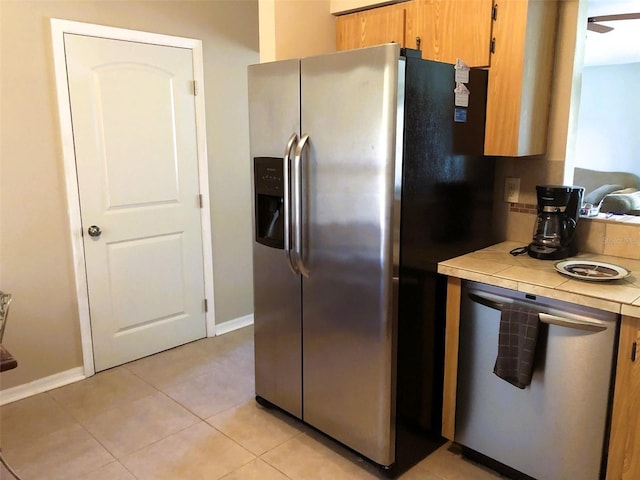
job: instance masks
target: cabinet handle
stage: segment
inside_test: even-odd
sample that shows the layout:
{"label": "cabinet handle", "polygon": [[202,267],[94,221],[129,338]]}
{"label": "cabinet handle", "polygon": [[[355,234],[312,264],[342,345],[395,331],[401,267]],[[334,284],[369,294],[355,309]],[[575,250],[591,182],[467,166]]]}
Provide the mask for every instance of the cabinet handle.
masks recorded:
{"label": "cabinet handle", "polygon": [[637,342],[633,342],[632,346],[631,355],[631,361],[635,363],[637,351]]}
{"label": "cabinet handle", "polygon": [[421,49],[421,37],[417,36],[419,37],[416,37],[416,49],[420,51]]}

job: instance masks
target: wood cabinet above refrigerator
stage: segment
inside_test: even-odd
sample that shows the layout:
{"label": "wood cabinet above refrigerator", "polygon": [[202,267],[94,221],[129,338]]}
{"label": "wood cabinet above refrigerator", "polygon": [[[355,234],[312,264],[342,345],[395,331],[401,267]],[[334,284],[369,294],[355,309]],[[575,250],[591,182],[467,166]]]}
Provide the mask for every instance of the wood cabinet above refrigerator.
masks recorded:
{"label": "wood cabinet above refrigerator", "polygon": [[338,16],[336,28],[337,50],[343,50],[376,45],[382,43],[395,42],[404,47],[421,50],[424,59],[453,63],[459,58],[463,59],[467,65],[476,67],[489,65],[492,21],[492,0],[413,0],[346,14]]}
{"label": "wood cabinet above refrigerator", "polygon": [[487,67],[490,63],[490,54],[492,22],[492,0],[414,0],[415,8],[414,26],[415,36],[410,42],[419,42],[419,45],[409,45],[410,48],[420,48],[424,59],[439,61],[447,63],[455,63],[458,58],[462,59],[469,67]]}
{"label": "wood cabinet above refrigerator", "polygon": [[412,25],[415,8],[414,2],[404,2],[356,12],[338,16],[336,20],[336,49],[339,51],[378,45],[386,43],[398,43],[401,47],[416,48],[409,40],[414,37]]}
{"label": "wood cabinet above refrigerator", "polygon": [[453,63],[460,58],[471,67],[489,67],[489,77],[485,147],[485,155],[515,157],[520,156],[541,155],[546,152],[549,111],[558,9],[558,1],[548,0],[414,0],[338,16],[336,27],[337,51],[392,42],[408,48],[420,49],[424,59]]}

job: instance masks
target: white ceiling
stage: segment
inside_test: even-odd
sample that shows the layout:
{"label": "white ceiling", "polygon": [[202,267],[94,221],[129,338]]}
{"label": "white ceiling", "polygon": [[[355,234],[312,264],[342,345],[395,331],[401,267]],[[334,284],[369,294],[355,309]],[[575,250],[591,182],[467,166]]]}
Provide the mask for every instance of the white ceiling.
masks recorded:
{"label": "white ceiling", "polygon": [[[620,20],[601,23],[615,29],[605,34],[587,31],[585,51],[585,65],[602,65],[640,62],[640,19],[635,20]],[[588,17],[625,13],[640,13],[640,0],[588,0]]]}

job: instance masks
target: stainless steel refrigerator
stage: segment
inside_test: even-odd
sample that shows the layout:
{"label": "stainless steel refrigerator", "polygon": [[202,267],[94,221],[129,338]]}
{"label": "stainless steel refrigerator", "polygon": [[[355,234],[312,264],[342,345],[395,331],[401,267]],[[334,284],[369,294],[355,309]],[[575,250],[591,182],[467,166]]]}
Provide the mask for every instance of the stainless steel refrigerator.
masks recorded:
{"label": "stainless steel refrigerator", "polygon": [[408,465],[440,444],[446,281],[435,272],[438,261],[491,244],[494,159],[482,157],[487,79],[486,71],[472,70],[467,87],[470,91],[468,107],[454,105],[454,65],[421,60],[419,52],[400,49],[397,43],[339,53],[249,66],[248,70],[251,158],[254,201],[254,306],[256,397],[262,403],[280,408],[382,466]]}

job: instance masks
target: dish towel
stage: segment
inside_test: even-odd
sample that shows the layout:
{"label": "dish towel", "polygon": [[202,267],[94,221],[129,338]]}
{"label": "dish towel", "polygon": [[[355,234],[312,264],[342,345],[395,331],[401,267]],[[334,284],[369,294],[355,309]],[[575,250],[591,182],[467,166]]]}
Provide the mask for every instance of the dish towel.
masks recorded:
{"label": "dish towel", "polygon": [[530,384],[533,372],[533,367],[539,324],[538,312],[523,305],[513,304],[505,304],[502,309],[499,333],[498,353],[494,368],[494,373],[501,378],[519,388],[523,389]]}

